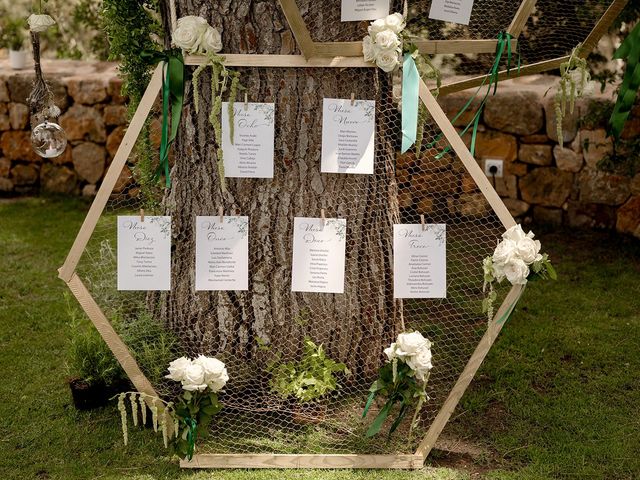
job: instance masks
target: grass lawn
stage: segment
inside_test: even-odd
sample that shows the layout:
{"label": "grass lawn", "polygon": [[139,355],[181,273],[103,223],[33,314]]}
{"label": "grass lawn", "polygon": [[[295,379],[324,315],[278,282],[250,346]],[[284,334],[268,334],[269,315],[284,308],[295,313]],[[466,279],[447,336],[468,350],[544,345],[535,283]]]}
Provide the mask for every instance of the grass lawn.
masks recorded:
{"label": "grass lawn", "polygon": [[[475,458],[470,469],[492,479],[596,478],[613,479],[640,478],[640,354],[640,242],[604,234],[583,233],[542,235],[544,249],[551,254],[561,277],[556,284],[531,284],[445,432],[446,436],[481,445],[487,453]],[[129,447],[122,446],[118,414],[113,406],[83,414],[74,410],[66,383],[65,354],[67,339],[64,285],[56,276],[88,207],[79,200],[27,199],[0,203],[0,372],[0,479],[206,479],[347,479],[370,478],[393,479],[465,479],[471,474],[449,468],[429,468],[419,472],[373,472],[271,471],[183,472],[165,455],[160,438],[147,431],[132,432]],[[437,451],[429,458],[434,464],[451,465],[453,459]]]}

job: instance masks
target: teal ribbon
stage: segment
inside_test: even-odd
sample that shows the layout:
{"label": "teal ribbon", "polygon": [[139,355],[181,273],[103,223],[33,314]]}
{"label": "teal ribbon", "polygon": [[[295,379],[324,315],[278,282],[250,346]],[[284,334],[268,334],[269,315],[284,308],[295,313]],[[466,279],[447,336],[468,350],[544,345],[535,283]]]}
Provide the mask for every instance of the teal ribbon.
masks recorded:
{"label": "teal ribbon", "polygon": [[402,84],[402,110],[401,114],[402,126],[402,145],[401,152],[404,153],[416,142],[417,134],[418,112],[418,107],[419,74],[413,57],[411,53],[405,53],[404,58],[402,71],[403,75]]}
{"label": "teal ribbon", "polygon": [[622,83],[620,87],[617,99],[610,120],[610,133],[618,141],[634,103],[640,83],[640,23],[638,23],[616,51],[613,57],[615,59],[626,59],[626,65]]}
{"label": "teal ribbon", "polygon": [[506,323],[507,321],[510,317],[514,310],[517,303],[521,297],[524,292],[525,288],[523,286],[516,298],[505,312],[500,318],[496,319],[496,324],[500,325]]}
{"label": "teal ribbon", "polygon": [[186,438],[188,446],[187,449],[187,459],[190,461],[193,457],[195,450],[195,444],[197,437],[197,423],[194,418],[188,417],[183,420],[187,427],[187,438]]}
{"label": "teal ribbon", "polygon": [[[184,96],[184,59],[180,49],[171,49],[163,52],[155,51],[143,51],[140,56],[150,64],[156,64],[164,61],[163,70],[162,99],[162,124],[159,166],[154,175],[156,181],[164,174],[166,187],[170,188],[170,177],[168,156],[171,145],[176,138],[182,112]],[[169,127],[169,108],[171,104],[171,127]]]}

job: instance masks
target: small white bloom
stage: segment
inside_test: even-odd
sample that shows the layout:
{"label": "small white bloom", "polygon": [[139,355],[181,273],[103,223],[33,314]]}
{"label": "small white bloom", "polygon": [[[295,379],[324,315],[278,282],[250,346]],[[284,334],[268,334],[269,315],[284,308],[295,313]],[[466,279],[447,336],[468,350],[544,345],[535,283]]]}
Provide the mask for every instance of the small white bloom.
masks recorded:
{"label": "small white bloom", "polygon": [[515,258],[510,261],[504,265],[504,274],[508,281],[513,285],[523,285],[527,283],[527,278],[529,274],[529,268],[523,260]]}
{"label": "small white bloom", "polygon": [[198,16],[186,16],[178,19],[176,28],[172,33],[172,39],[173,45],[190,53],[194,53],[199,51],[201,42],[203,35],[209,26],[206,20]]}
{"label": "small white bloom", "polygon": [[214,27],[208,26],[206,30],[205,29],[203,33],[200,40],[200,50],[204,53],[215,53],[219,52],[222,48],[222,41],[221,36],[218,30]]}
{"label": "small white bloom", "polygon": [[385,30],[377,34],[375,40],[375,44],[382,50],[397,50],[400,45],[400,41],[397,35],[393,31],[389,30]]}
{"label": "small white bloom", "polygon": [[51,16],[44,14],[31,14],[27,20],[31,32],[43,32],[56,23]]}
{"label": "small white bloom", "polygon": [[504,268],[504,264],[494,264],[493,267],[494,278],[500,283],[505,277]]}
{"label": "small white bloom", "polygon": [[526,236],[522,229],[521,225],[517,224],[507,230],[501,237],[506,240],[510,240],[516,243],[522,239]]}
{"label": "small white bloom", "polygon": [[181,357],[169,363],[168,370],[170,374],[164,377],[178,382],[182,382],[185,378],[185,374],[186,370],[191,364],[191,360],[186,357]]}
{"label": "small white bloom", "polygon": [[388,29],[388,28],[385,22],[385,19],[378,19],[373,22],[372,22],[368,28],[368,32],[371,37],[374,42],[376,39],[377,34]]}
{"label": "small white bloom", "polygon": [[378,51],[380,50],[378,46],[368,34],[363,40],[363,50],[364,60],[368,62],[374,62]]}
{"label": "small white bloom", "polygon": [[208,385],[205,382],[205,373],[204,369],[202,365],[192,362],[185,370],[184,378],[182,382],[182,389],[189,391],[202,391],[206,389]]}
{"label": "small white bloom", "polygon": [[395,353],[396,348],[396,344],[395,342],[390,345],[390,346],[385,349],[384,348],[384,353],[387,357],[389,361],[392,361],[395,357],[396,359],[396,351]]}
{"label": "small white bloom", "polygon": [[400,359],[405,360],[407,357],[415,354],[423,348],[430,348],[431,344],[429,340],[423,337],[423,336],[418,330],[411,333],[403,333],[399,334],[395,346],[396,354]]}
{"label": "small white bloom", "polygon": [[204,382],[210,387],[212,391],[216,392],[222,389],[226,384],[229,378],[226,368],[224,363],[217,359],[212,357],[208,357],[201,355],[192,362],[199,365],[204,369]]}
{"label": "small white bloom", "polygon": [[531,238],[527,236],[516,244],[516,249],[515,251],[518,257],[524,261],[528,266],[535,261],[539,253],[541,246],[540,242]]}
{"label": "small white bloom", "polygon": [[492,258],[494,265],[494,267],[498,267],[504,265],[516,256],[516,249],[517,243],[509,239],[505,239],[499,243],[494,252]]}
{"label": "small white bloom", "polygon": [[384,19],[384,23],[387,28],[397,34],[405,28],[405,20],[403,16],[399,13],[394,13],[389,15]]}
{"label": "small white bloom", "polygon": [[406,361],[407,365],[415,372],[416,377],[420,380],[424,381],[428,373],[432,368],[432,353],[430,348],[425,347],[420,349],[417,353],[407,358]]}
{"label": "small white bloom", "polygon": [[387,73],[392,71],[400,64],[397,50],[380,50],[375,58],[375,62],[378,67]]}

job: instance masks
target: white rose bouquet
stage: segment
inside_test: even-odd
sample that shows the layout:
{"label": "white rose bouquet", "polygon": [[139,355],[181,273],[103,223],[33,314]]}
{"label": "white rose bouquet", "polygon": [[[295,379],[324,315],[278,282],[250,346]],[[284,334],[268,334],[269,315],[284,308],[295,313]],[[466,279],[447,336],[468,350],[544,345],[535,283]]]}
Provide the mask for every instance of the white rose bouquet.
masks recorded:
{"label": "white rose bouquet", "polygon": [[177,20],[177,24],[175,29],[172,33],[172,39],[173,45],[191,54],[213,54],[219,52],[222,48],[222,42],[220,33],[217,29],[209,25],[207,21],[203,18],[198,16],[185,16]]}
{"label": "white rose bouquet", "polygon": [[418,331],[410,333],[402,333],[398,335],[397,340],[384,350],[387,360],[384,366],[380,368],[378,378],[370,387],[369,394],[362,416],[366,416],[376,397],[383,396],[387,400],[366,432],[366,437],[372,437],[378,433],[396,403],[399,407],[399,411],[389,430],[389,436],[397,429],[410,407],[417,402],[410,428],[410,435],[423,404],[428,398],[426,392],[426,386],[432,366],[431,342]]}
{"label": "white rose bouquet", "polygon": [[507,230],[502,236],[502,240],[498,244],[492,256],[486,257],[483,262],[484,278],[483,292],[489,289],[489,293],[483,302],[483,311],[488,313],[489,321],[493,315],[493,303],[496,298],[496,293],[493,287],[495,282],[501,283],[505,278],[513,285],[524,285],[530,280],[539,278],[544,279],[557,279],[557,274],[549,259],[548,254],[540,254],[541,245],[539,240],[534,240],[535,235],[531,232],[525,233],[520,225],[515,225]]}
{"label": "white rose bouquet", "polygon": [[198,433],[198,428],[202,427],[205,432],[214,415],[221,411],[222,405],[218,399],[218,394],[224,387],[229,379],[225,364],[216,358],[201,355],[192,360],[186,357],[181,357],[169,363],[167,378],[180,383],[183,391],[176,403],[168,402],[144,393],[136,392],[126,392],[118,395],[118,408],[121,414],[121,421],[125,446],[128,442],[127,419],[127,403],[129,403],[134,426],[138,425],[138,410],[140,411],[142,424],[146,424],[147,407],[151,410],[154,430],[162,432],[165,448],[168,447],[170,434],[173,433],[173,445],[175,453],[182,458],[191,459],[195,450],[195,443]]}
{"label": "white rose bouquet", "polygon": [[365,61],[373,62],[385,72],[390,72],[400,65],[400,55],[402,52],[403,40],[403,36],[402,32],[406,26],[404,17],[399,13],[393,13],[382,19],[375,20],[368,28],[368,34],[363,40],[363,52]]}

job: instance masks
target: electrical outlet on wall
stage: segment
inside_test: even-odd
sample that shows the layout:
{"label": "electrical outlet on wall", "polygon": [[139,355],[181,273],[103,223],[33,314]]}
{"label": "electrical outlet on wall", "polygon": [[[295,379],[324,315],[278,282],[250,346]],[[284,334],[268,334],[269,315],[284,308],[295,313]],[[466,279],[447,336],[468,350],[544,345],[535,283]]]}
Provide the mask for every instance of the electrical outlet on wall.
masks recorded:
{"label": "electrical outlet on wall", "polygon": [[503,177],[503,159],[485,159],[484,167],[485,175],[489,177],[495,176],[496,177]]}

